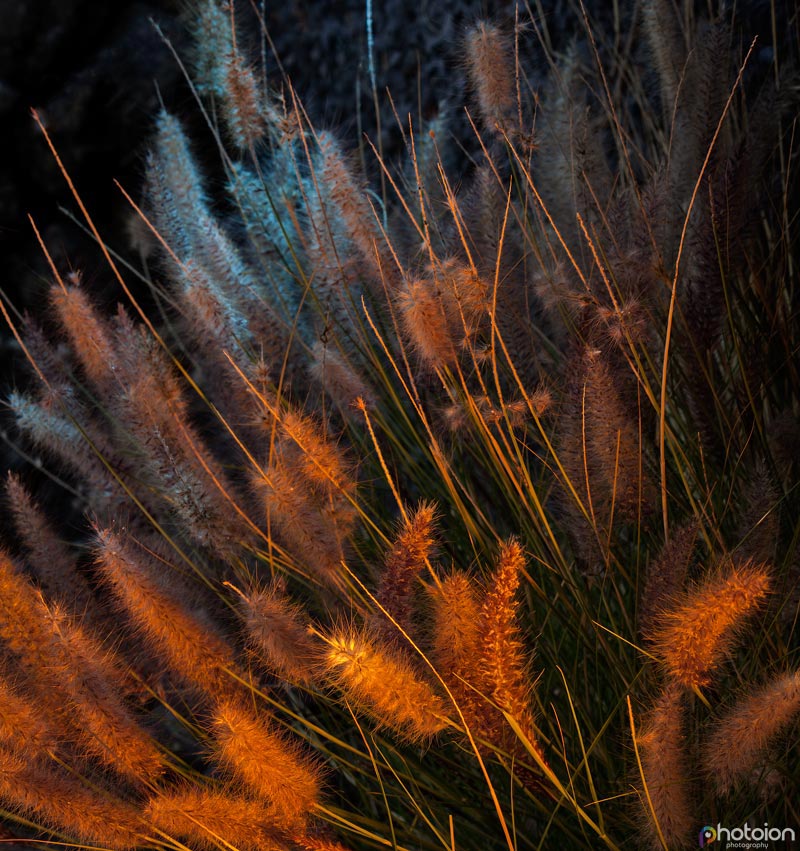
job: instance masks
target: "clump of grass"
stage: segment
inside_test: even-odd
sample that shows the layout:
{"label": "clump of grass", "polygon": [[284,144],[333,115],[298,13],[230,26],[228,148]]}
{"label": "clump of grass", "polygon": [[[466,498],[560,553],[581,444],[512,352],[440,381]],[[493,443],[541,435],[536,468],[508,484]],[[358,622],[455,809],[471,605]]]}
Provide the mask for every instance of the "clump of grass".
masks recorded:
{"label": "clump of grass", "polygon": [[[463,37],[474,160],[458,177],[446,169],[441,150],[465,129],[397,117],[406,163],[390,162],[372,148],[383,194],[371,187],[340,136],[314,126],[287,78],[272,90],[245,49],[234,7],[203,0],[194,11],[196,44],[188,75],[208,127],[195,139],[166,108],[157,116],[141,202],[124,189],[151,244],[139,274],[160,314],[142,306],[74,189],[76,200],[127,301],[112,317],[98,307],[77,273],[63,279],[56,265],[44,328],[6,313],[36,379],[8,398],[20,438],[70,482],[87,522],[67,531],[48,517],[26,475],[9,478],[6,494],[19,539],[0,559],[0,795],[20,833],[93,848],[458,849],[685,847],[708,820],[789,822],[798,762],[769,750],[797,715],[797,676],[764,673],[796,668],[797,466],[787,462],[800,404],[800,379],[791,357],[798,330],[792,248],[798,223],[787,188],[795,166],[790,129],[794,88],[782,53],[766,79],[729,34],[739,21],[700,20],[692,5],[632,2],[648,46],[631,53],[632,34],[577,12],[575,44],[558,53],[544,19],[520,7],[514,29],[479,21]],[[198,164],[203,146],[220,154],[214,180]],[[788,792],[778,801],[760,780],[780,775]],[[543,59],[531,62],[528,38]]]}

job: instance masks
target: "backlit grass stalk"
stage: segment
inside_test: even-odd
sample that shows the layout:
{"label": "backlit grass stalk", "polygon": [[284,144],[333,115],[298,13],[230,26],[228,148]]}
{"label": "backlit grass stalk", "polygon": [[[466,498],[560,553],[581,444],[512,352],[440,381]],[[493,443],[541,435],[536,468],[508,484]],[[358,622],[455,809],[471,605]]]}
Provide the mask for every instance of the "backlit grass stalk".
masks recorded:
{"label": "backlit grass stalk", "polygon": [[765,600],[772,584],[770,572],[766,566],[749,562],[737,565],[726,560],[716,571],[703,582],[690,590],[661,616],[651,635],[651,644],[672,679],[690,689],[708,684],[715,670],[731,651],[746,621]]}
{"label": "backlit grass stalk", "polygon": [[264,718],[237,701],[220,702],[214,707],[211,727],[214,757],[217,763],[246,787],[249,792],[268,804],[271,817],[275,824],[286,830],[296,829],[308,821],[319,799],[321,783],[319,772],[300,751],[296,744],[292,743]]}
{"label": "backlit grass stalk", "polygon": [[368,631],[349,628],[343,628],[323,637],[327,646],[322,657],[328,680],[359,708],[364,709],[381,724],[412,740],[424,740],[443,730],[447,725],[445,704],[401,650],[381,644],[379,639]]}

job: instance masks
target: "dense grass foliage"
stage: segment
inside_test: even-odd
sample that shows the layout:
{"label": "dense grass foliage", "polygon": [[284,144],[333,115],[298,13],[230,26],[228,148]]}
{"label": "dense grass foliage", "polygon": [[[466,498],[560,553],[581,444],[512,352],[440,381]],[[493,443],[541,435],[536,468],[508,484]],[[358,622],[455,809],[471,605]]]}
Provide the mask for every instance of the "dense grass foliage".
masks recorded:
{"label": "dense grass foliage", "polygon": [[[632,2],[629,26],[606,30],[575,8],[577,39],[564,55],[550,49],[545,17],[521,6],[513,26],[478,21],[462,41],[475,155],[453,178],[447,117],[396,116],[405,156],[389,162],[377,147],[315,127],[288,79],[269,87],[230,8],[202,0],[193,10],[194,54],[182,58],[206,130],[190,139],[182,115],[159,114],[141,193],[128,194],[141,268],[121,263],[74,191],[77,205],[121,289],[117,312],[100,309],[78,272],[55,268],[45,317],[7,317],[30,364],[31,383],[8,398],[21,441],[79,504],[85,523],[68,531],[22,476],[9,476],[5,496],[18,536],[0,556],[0,797],[19,835],[112,849],[470,849],[694,847],[704,825],[799,827],[797,752],[800,522],[797,487],[800,401],[795,154],[797,83],[779,51],[763,80],[750,72],[754,48],[729,21],[657,0]],[[379,177],[369,186],[350,151],[361,144]]]}

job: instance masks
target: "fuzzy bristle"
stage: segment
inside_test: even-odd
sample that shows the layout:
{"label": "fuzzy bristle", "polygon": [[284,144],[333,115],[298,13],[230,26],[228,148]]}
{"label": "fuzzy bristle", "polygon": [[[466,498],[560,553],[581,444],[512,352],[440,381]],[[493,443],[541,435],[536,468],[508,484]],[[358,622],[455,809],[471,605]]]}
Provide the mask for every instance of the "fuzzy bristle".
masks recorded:
{"label": "fuzzy bristle", "polygon": [[18,532],[28,551],[27,560],[36,578],[49,597],[65,604],[75,613],[85,617],[91,617],[91,590],[83,575],[78,572],[74,556],[65,542],[61,539],[40,507],[19,477],[9,474],[6,486],[7,502]]}
{"label": "fuzzy bristle", "polygon": [[312,349],[312,358],[310,373],[320,384],[344,416],[351,416],[353,407],[357,399],[363,399],[368,408],[375,408],[375,393],[342,354],[317,340]]}
{"label": "fuzzy bristle", "polygon": [[502,133],[513,114],[515,102],[515,91],[513,63],[505,36],[497,26],[481,21],[468,33],[466,45],[469,78],[476,97],[479,111],[485,126],[490,132]]}
{"label": "fuzzy bristle", "polygon": [[45,712],[48,720],[58,725],[58,732],[68,738],[75,734],[75,729],[65,705],[65,697],[57,678],[50,675],[52,663],[52,637],[48,629],[45,615],[46,607],[40,595],[24,577],[8,555],[0,551],[0,636],[3,640],[5,651],[11,655],[14,665],[23,675],[41,711]]}
{"label": "fuzzy bristle", "polygon": [[178,790],[165,791],[151,798],[144,809],[145,815],[159,830],[172,837],[188,840],[193,846],[205,849],[236,848],[242,851],[288,851],[289,845],[282,839],[280,831],[273,826],[269,814],[264,805],[230,793],[198,788],[187,788]]}
{"label": "fuzzy bristle", "polygon": [[444,679],[461,715],[468,726],[485,735],[487,726],[484,703],[476,683],[475,660],[480,658],[484,639],[481,617],[481,601],[477,584],[464,572],[454,572],[444,578],[431,590],[432,622],[432,659],[440,675]]}
{"label": "fuzzy bristle", "polygon": [[684,709],[684,700],[680,689],[672,687],[662,694],[643,722],[637,737],[637,745],[649,800],[640,792],[641,804],[645,811],[646,832],[653,848],[662,848],[658,835],[659,827],[670,848],[687,848],[691,840],[696,838],[692,830],[696,817],[692,810],[691,795],[688,779]]}
{"label": "fuzzy bristle", "polygon": [[276,824],[287,830],[294,829],[308,820],[320,796],[320,778],[317,770],[301,753],[298,747],[266,720],[237,701],[224,701],[215,706],[211,728],[215,759],[232,777],[244,784],[248,791],[268,803],[271,816]]}
{"label": "fuzzy bristle", "polygon": [[81,726],[80,746],[121,775],[137,783],[148,783],[158,777],[163,769],[163,757],[155,742],[140,725],[121,699],[125,683],[114,659],[76,623],[55,606],[43,607],[42,616],[51,638],[51,675],[56,674],[69,702],[68,710],[75,715]]}
{"label": "fuzzy bristle", "polygon": [[128,615],[132,625],[157,651],[167,666],[187,683],[201,692],[214,697],[231,693],[232,681],[226,674],[225,670],[235,670],[234,652],[227,642],[211,625],[194,616],[168,593],[158,586],[151,572],[143,562],[144,554],[137,553],[114,532],[109,530],[97,530],[96,564],[102,578]]}
{"label": "fuzzy bristle", "polygon": [[313,576],[327,586],[336,587],[341,583],[341,562],[343,558],[344,536],[336,521],[336,515],[321,504],[308,478],[291,457],[275,457],[263,473],[259,472],[253,479],[255,488],[263,500],[269,527],[275,528],[304,567],[309,568]]}
{"label": "fuzzy bristle", "polygon": [[[436,506],[431,503],[422,503],[405,521],[387,556],[376,596],[378,601],[401,628],[410,629],[414,607],[414,585],[432,554],[435,544],[435,526]],[[377,621],[386,627],[382,631],[388,636],[397,635],[397,629],[391,624],[386,624],[382,617]]]}
{"label": "fuzzy bristle", "polygon": [[262,106],[258,83],[253,72],[244,62],[238,52],[232,52],[223,58],[221,70],[219,74],[225,93],[222,103],[224,117],[231,140],[237,148],[245,150],[252,149],[263,137],[266,127],[265,115]]}
{"label": "fuzzy bristle", "polygon": [[406,289],[399,295],[399,307],[404,329],[409,340],[424,364],[432,369],[438,369],[452,365],[456,361],[457,347],[453,326],[455,320],[447,315],[442,298],[436,293],[433,283],[425,279],[409,280]]}
{"label": "fuzzy bristle", "polygon": [[337,495],[344,498],[354,492],[355,486],[349,467],[343,452],[330,437],[324,434],[312,418],[295,411],[286,411],[281,418],[281,429],[299,450],[298,466],[314,488],[321,488],[323,493],[327,496]]}
{"label": "fuzzy bristle", "polygon": [[292,837],[302,851],[350,851],[347,847],[332,839],[322,836],[306,834],[298,837]]}
{"label": "fuzzy bristle", "polygon": [[56,750],[58,743],[58,738],[50,728],[37,709],[34,701],[12,687],[3,676],[0,680],[0,742],[21,754],[27,751],[28,755],[37,757]]}
{"label": "fuzzy bristle", "polygon": [[411,739],[426,739],[444,729],[446,722],[443,701],[396,648],[382,646],[374,636],[364,631],[346,629],[337,631],[326,637],[327,646],[323,660],[330,681],[359,706],[363,708],[380,723]]}
{"label": "fuzzy bristle", "polygon": [[432,620],[433,654],[437,667],[443,675],[464,674],[472,665],[481,647],[484,637],[480,623],[481,606],[477,587],[469,576],[461,572],[454,572],[441,580],[438,586],[432,590],[433,616]]}
{"label": "fuzzy bristle", "polygon": [[685,583],[694,549],[698,530],[696,522],[690,522],[671,532],[670,537],[657,558],[647,569],[645,585],[641,595],[641,602],[639,618],[640,630],[643,634],[648,634],[659,616],[680,593]]}
{"label": "fuzzy bristle", "polygon": [[720,794],[730,793],[740,783],[745,780],[767,761],[769,746],[795,719],[800,709],[800,673],[794,672],[776,677],[760,688],[754,689],[740,699],[724,716],[714,723],[711,734],[704,745],[702,763],[711,783]]}
{"label": "fuzzy bristle", "polygon": [[82,842],[122,851],[139,847],[149,832],[135,807],[117,798],[110,792],[92,789],[56,767],[51,768],[22,758],[0,747],[0,798],[10,803],[12,809],[25,816],[39,820],[44,824],[75,837]]}
{"label": "fuzzy bristle", "polygon": [[117,348],[110,329],[90,300],[85,290],[76,286],[65,288],[54,286],[51,291],[51,299],[62,328],[66,331],[87,377],[98,389],[107,387],[118,359]]}
{"label": "fuzzy bristle", "polygon": [[698,586],[685,593],[682,599],[660,616],[650,637],[652,646],[673,679],[688,688],[703,686],[709,683],[713,672],[730,651],[745,621],[765,599],[771,587],[771,575],[766,566],[747,562],[740,565],[731,564],[718,570]]}
{"label": "fuzzy bristle", "polygon": [[[0,296],[1,351],[9,355],[0,437],[12,473],[0,498],[0,614],[0,840],[136,851],[342,851],[364,849],[479,851],[692,846],[702,824],[792,824],[800,764],[784,746],[800,726],[800,426],[799,125],[800,19],[791,0],[635,0],[620,2],[321,3],[212,0],[81,4],[89,31],[114,29],[106,50],[59,42],[63,3],[12,2],[11,26],[42,42],[9,77],[0,38],[0,104],[17,109],[26,69],[68,72],[27,126],[4,128],[13,148],[30,129],[42,136],[11,184],[34,189],[32,228],[0,228],[0,244],[39,245],[44,257],[5,264]],[[76,161],[101,177],[108,167],[102,101],[123,107],[122,214],[90,209]],[[54,227],[41,202],[57,187],[75,216]],[[93,139],[79,151],[60,150],[84,117]],[[0,224],[15,204],[0,181]]]}
{"label": "fuzzy bristle", "polygon": [[[531,704],[531,691],[529,665],[517,619],[518,603],[516,597],[525,563],[525,554],[518,541],[512,540],[503,545],[497,565],[486,590],[481,609],[480,623],[482,634],[482,644],[479,659],[479,685],[485,686],[488,698],[500,709],[513,717],[532,746],[538,746]],[[483,709],[487,716],[487,727],[496,743],[508,740],[508,733],[502,720],[489,717],[494,710],[487,706]]]}
{"label": "fuzzy bristle", "polygon": [[309,685],[315,674],[315,660],[318,649],[303,621],[304,616],[300,607],[293,603],[282,588],[274,584],[267,588],[254,589],[244,594],[240,605],[246,638],[258,657],[268,669],[291,681]]}
{"label": "fuzzy bristle", "polygon": [[340,217],[347,235],[356,248],[365,267],[367,283],[378,297],[382,297],[384,292],[384,277],[392,267],[383,268],[377,258],[381,250],[381,239],[375,223],[375,217],[367,202],[365,193],[358,185],[336,139],[329,133],[323,132],[318,134],[320,156],[317,178],[330,194],[335,213]]}

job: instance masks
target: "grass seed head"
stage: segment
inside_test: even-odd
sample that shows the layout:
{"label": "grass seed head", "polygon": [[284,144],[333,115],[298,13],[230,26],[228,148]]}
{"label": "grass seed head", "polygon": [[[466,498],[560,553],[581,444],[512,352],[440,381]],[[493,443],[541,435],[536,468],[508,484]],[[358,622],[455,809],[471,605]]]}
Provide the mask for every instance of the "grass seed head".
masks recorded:
{"label": "grass seed head", "polygon": [[674,680],[687,688],[701,687],[709,683],[713,674],[723,660],[732,650],[747,620],[766,599],[772,585],[771,572],[766,565],[749,562],[738,565],[725,560],[722,565],[704,581],[684,594],[673,607],[663,612],[651,635],[652,648]]}

